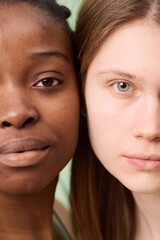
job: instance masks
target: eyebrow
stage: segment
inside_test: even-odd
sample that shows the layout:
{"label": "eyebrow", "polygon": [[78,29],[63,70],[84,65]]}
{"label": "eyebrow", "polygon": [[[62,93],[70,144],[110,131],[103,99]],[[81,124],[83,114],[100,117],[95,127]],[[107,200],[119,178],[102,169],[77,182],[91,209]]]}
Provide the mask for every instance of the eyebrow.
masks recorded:
{"label": "eyebrow", "polygon": [[69,60],[67,56],[63,53],[58,51],[45,51],[47,52],[42,52],[34,53],[30,54],[29,57],[31,60],[36,60],[41,58],[52,57],[56,57],[61,58],[61,59],[66,61],[69,62]]}
{"label": "eyebrow", "polygon": [[129,73],[116,70],[107,70],[105,71],[99,72],[98,75],[101,75],[112,74],[127,78],[134,79],[138,78],[134,75]]}

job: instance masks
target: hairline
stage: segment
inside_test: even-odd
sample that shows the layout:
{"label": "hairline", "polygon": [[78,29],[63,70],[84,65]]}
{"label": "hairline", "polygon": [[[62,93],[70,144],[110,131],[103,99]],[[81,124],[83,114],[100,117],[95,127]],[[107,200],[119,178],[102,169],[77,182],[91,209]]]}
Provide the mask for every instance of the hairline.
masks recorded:
{"label": "hairline", "polygon": [[[100,50],[105,41],[116,31],[123,26],[130,23],[141,20],[147,21],[145,22],[149,24],[151,23],[155,25],[160,27],[160,23],[159,23],[150,15],[143,17],[138,17],[134,19],[122,22],[112,29],[109,32],[104,29],[101,40],[97,45],[99,45],[95,48],[93,49],[96,50],[92,53],[88,54],[89,55],[89,59],[90,61],[87,62],[87,65],[85,60],[84,58],[82,62],[85,62],[81,65],[83,66],[85,65],[86,67],[81,72],[81,76],[83,84],[82,85],[84,90],[84,88],[86,79],[88,70],[90,66],[97,54]],[[90,45],[91,50],[93,48],[93,44],[95,46],[93,43],[91,47]],[[85,55],[86,60],[88,57],[88,56],[87,56]]]}

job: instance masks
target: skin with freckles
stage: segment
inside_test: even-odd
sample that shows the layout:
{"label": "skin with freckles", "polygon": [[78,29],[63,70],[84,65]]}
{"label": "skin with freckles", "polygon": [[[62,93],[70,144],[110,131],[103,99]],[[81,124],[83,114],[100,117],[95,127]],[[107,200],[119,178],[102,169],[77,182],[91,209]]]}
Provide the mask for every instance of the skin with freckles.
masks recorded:
{"label": "skin with freckles", "polygon": [[53,239],[52,226],[52,207],[55,188],[58,174],[71,158],[75,149],[78,135],[79,109],[78,89],[74,67],[72,48],[69,38],[59,23],[47,14],[36,7],[24,3],[22,4],[7,5],[0,6],[0,51],[1,55],[0,60],[0,209],[1,213],[0,220],[0,239],[49,239]]}

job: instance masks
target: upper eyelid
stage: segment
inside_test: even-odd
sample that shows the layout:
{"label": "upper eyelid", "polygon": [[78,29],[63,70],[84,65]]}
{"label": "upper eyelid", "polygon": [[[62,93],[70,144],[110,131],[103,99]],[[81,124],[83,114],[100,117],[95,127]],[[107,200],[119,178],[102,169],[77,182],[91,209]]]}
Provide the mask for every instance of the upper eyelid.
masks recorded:
{"label": "upper eyelid", "polygon": [[145,83],[145,80],[139,76],[136,75],[131,73],[117,70],[111,69],[112,70],[107,70],[99,72],[98,75],[101,75],[99,76],[115,79],[125,79],[129,81],[134,81],[136,83]]}
{"label": "upper eyelid", "polygon": [[[54,70],[50,71],[52,70],[49,70],[42,72],[38,74],[35,74],[37,75],[33,78],[36,79],[42,75],[46,75],[44,74],[48,75],[46,74],[50,75],[54,74],[58,75],[62,77],[64,76],[64,74],[58,71],[52,71]],[[53,77],[52,75],[51,77]],[[56,77],[55,76],[55,78],[56,78]],[[58,77],[57,78],[58,80]]]}
{"label": "upper eyelid", "polygon": [[63,80],[60,80],[60,79],[53,77],[44,77],[36,81],[38,82],[43,81],[45,79],[51,79],[59,81],[59,82]]}
{"label": "upper eyelid", "polygon": [[108,81],[110,82],[124,82],[131,83],[131,81],[127,79],[119,78],[113,78]]}
{"label": "upper eyelid", "polygon": [[54,77],[44,77],[36,81],[38,82],[43,81],[45,79],[51,79],[56,80],[60,82],[63,81],[61,79]]}
{"label": "upper eyelid", "polygon": [[107,84],[112,85],[116,83],[119,83],[123,82],[128,84],[132,86],[133,87],[135,87],[135,84],[132,82],[128,80],[124,79],[113,79],[109,81],[108,80]]}
{"label": "upper eyelid", "polygon": [[60,77],[57,77],[53,75],[57,72],[53,72],[47,71],[42,73],[41,73],[35,76],[33,80],[34,83],[41,81],[44,79],[48,78],[52,78],[59,81],[62,81]]}

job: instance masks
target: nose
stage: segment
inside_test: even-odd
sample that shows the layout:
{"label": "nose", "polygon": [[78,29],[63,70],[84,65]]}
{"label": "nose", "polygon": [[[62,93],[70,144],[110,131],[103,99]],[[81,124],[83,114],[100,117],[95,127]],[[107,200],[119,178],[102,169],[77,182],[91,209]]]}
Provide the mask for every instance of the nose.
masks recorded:
{"label": "nose", "polygon": [[27,99],[26,96],[21,96],[15,93],[14,92],[14,97],[11,96],[7,99],[1,99],[0,121],[0,128],[4,128],[13,127],[17,129],[23,128],[34,123],[38,120],[38,113],[34,107],[32,106],[32,102]]}
{"label": "nose", "polygon": [[133,131],[134,136],[139,138],[144,139],[148,141],[160,141],[160,99],[152,97],[152,98],[145,101],[143,103],[137,110],[135,113],[135,117],[133,119],[134,124]]}

